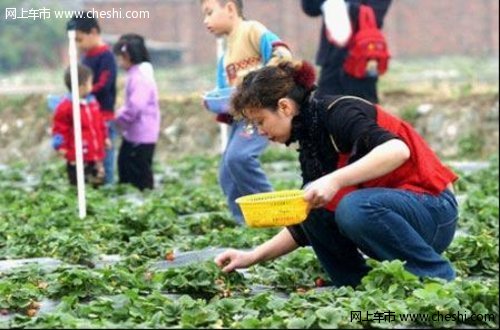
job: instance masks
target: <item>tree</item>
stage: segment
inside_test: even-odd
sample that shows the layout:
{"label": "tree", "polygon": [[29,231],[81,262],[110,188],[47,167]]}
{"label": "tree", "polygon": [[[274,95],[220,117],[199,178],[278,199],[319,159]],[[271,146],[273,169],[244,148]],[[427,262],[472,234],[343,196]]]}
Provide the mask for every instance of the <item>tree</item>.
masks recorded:
{"label": "tree", "polygon": [[[61,61],[59,57],[59,49],[64,45],[65,39],[65,21],[51,16],[50,18],[44,19],[40,18],[0,19],[0,29],[1,33],[0,44],[0,72],[6,72],[40,66],[49,67],[58,65]],[[0,14],[4,16],[5,8],[16,8],[18,17],[21,15],[21,8],[26,10],[33,9],[37,10],[44,8],[35,2],[21,2],[14,0],[2,0],[2,6]]]}

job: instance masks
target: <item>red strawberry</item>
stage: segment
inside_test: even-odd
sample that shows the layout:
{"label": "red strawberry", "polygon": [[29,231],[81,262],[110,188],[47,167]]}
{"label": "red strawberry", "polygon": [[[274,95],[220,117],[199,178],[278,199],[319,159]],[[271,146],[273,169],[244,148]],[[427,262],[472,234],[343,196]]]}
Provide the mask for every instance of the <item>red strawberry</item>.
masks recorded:
{"label": "red strawberry", "polygon": [[26,311],[26,315],[30,317],[34,317],[37,314],[38,310],[33,308],[34,309],[29,309]]}
{"label": "red strawberry", "polygon": [[318,277],[315,281],[316,288],[317,287],[321,287],[325,286],[325,281],[320,277]]}
{"label": "red strawberry", "polygon": [[175,258],[173,251],[168,251],[170,252],[167,252],[165,256],[165,260],[169,261],[173,261]]}

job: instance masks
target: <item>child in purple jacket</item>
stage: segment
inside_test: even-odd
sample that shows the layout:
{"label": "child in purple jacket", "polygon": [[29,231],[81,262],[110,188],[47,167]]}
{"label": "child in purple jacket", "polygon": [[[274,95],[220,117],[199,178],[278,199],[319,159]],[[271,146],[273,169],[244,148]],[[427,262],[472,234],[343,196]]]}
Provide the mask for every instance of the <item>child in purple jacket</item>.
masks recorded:
{"label": "child in purple jacket", "polygon": [[116,117],[116,121],[122,132],[123,140],[119,153],[118,161],[119,183],[130,183],[141,190],[148,189],[153,189],[154,184],[152,166],[152,162],[156,143],[159,137],[160,119],[158,93],[153,73],[153,69],[150,63],[150,57],[145,45],[144,38],[135,34],[127,34],[122,36],[114,46],[114,52],[117,57],[119,65],[128,72],[125,90],[125,105],[118,110]]}

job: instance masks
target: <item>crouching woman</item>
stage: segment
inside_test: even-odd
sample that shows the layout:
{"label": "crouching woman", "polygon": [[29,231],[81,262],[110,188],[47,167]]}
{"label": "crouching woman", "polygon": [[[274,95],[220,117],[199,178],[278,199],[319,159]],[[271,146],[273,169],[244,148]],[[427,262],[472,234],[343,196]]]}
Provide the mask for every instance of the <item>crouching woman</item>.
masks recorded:
{"label": "crouching woman", "polygon": [[276,258],[292,251],[301,246],[310,245],[335,286],[349,285],[356,286],[370,269],[361,253],[378,260],[403,260],[407,270],[421,277],[437,277],[450,280],[456,276],[450,263],[440,255],[450,244],[454,236],[458,214],[457,202],[453,193],[452,183],[457,179],[456,175],[442,163],[419,134],[407,123],[384,111],[380,106],[353,96],[316,96],[314,90],[315,70],[306,62],[293,63],[286,62],[276,66],[266,67],[247,75],[233,98],[233,108],[257,128],[260,134],[275,142],[288,145],[297,142],[306,200],[312,209],[304,223],[285,228],[273,238],[249,252],[234,250],[228,250],[217,256],[215,262],[227,272]]}

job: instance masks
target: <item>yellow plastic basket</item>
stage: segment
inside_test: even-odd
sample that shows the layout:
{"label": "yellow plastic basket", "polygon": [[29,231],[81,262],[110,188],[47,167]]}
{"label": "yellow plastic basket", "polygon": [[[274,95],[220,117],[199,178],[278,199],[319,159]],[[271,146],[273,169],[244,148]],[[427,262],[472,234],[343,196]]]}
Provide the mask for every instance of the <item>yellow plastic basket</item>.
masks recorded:
{"label": "yellow plastic basket", "polygon": [[240,206],[246,222],[249,227],[272,227],[287,226],[297,224],[305,220],[309,211],[307,202],[303,199],[304,191],[300,190],[288,190],[284,191],[255,194],[242,197],[237,199],[236,202]]}

